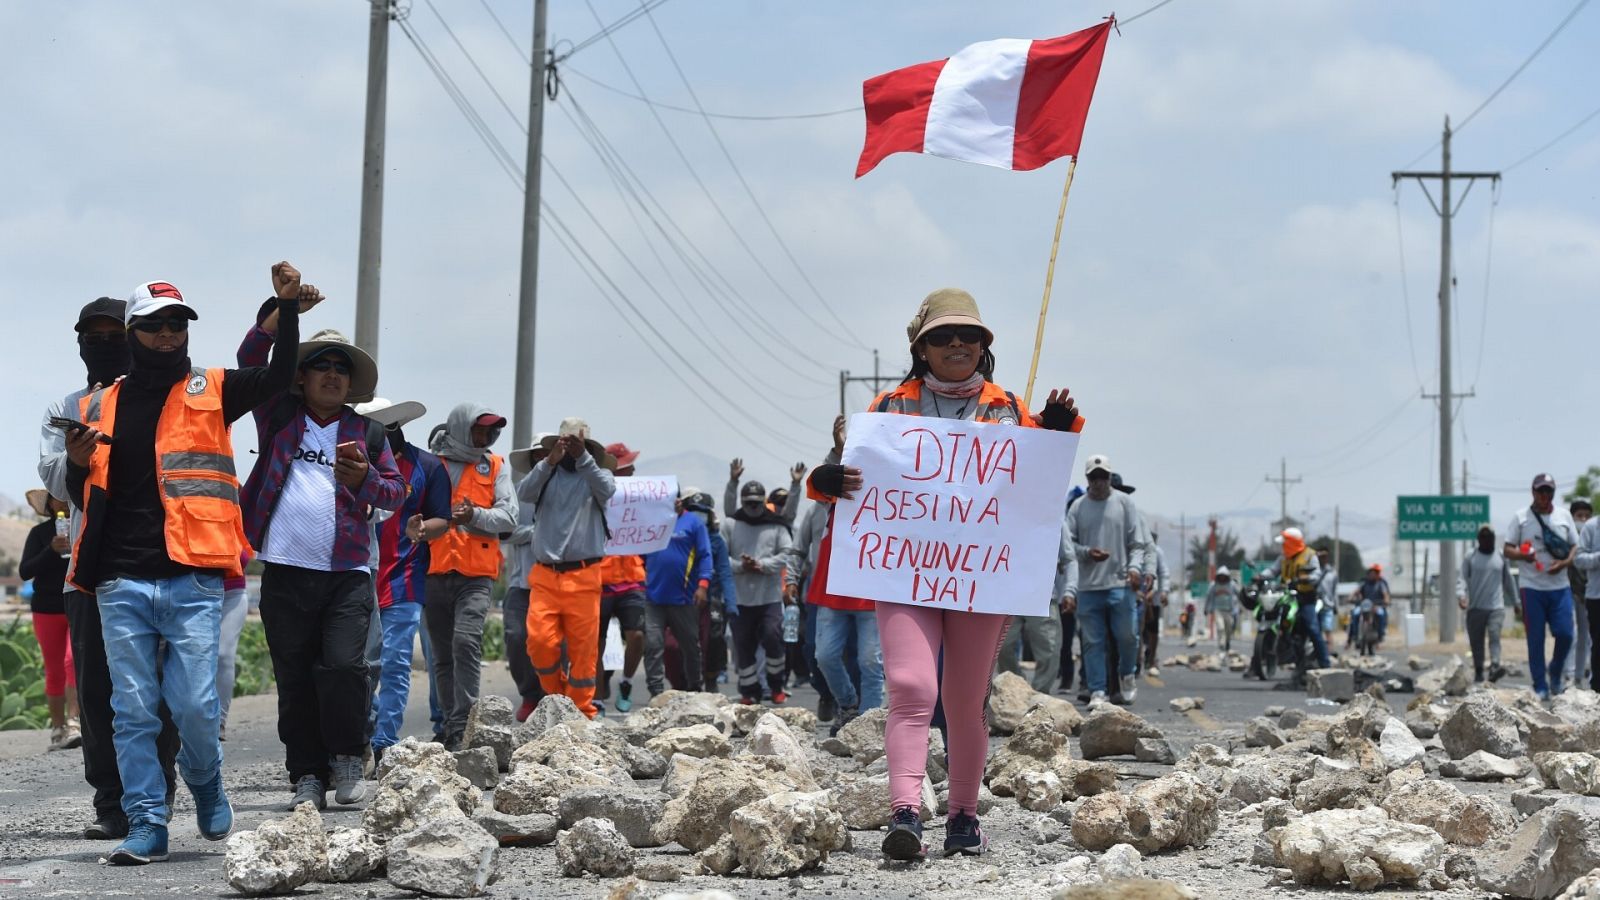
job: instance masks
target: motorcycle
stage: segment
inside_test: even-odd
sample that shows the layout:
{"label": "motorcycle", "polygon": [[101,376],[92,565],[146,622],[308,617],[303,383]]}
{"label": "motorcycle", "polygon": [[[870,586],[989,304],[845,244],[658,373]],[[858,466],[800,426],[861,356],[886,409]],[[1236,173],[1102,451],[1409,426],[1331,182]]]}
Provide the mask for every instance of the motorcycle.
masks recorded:
{"label": "motorcycle", "polygon": [[1297,593],[1277,584],[1257,584],[1246,590],[1242,602],[1246,609],[1253,609],[1257,625],[1250,675],[1254,675],[1265,681],[1274,678],[1279,668],[1292,666],[1294,659],[1295,622],[1300,612],[1300,603]]}
{"label": "motorcycle", "polygon": [[1356,641],[1359,655],[1365,657],[1375,655],[1375,651],[1378,641],[1378,627],[1377,610],[1373,600],[1363,598],[1357,610]]}

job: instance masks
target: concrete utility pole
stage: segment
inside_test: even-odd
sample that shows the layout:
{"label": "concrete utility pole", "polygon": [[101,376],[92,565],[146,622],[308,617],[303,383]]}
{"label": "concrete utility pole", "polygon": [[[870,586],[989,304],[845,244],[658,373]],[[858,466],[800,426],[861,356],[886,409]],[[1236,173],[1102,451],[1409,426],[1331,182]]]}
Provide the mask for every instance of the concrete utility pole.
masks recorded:
{"label": "concrete utility pole", "polygon": [[[1480,179],[1497,183],[1501,176],[1499,172],[1451,172],[1451,130],[1448,117],[1445,121],[1442,142],[1442,164],[1439,172],[1394,171],[1391,176],[1396,184],[1402,179],[1415,179],[1441,219],[1441,262],[1438,297],[1439,307],[1440,370],[1438,395],[1430,395],[1438,401],[1440,432],[1439,448],[1440,452],[1439,475],[1442,496],[1453,495],[1453,401],[1472,394],[1454,394],[1452,382],[1450,323],[1451,296],[1453,291],[1451,230],[1452,220],[1473,185]],[[1441,541],[1438,574],[1442,597],[1447,586],[1453,585],[1456,577],[1455,547],[1453,541]],[[1458,610],[1454,603],[1440,603],[1440,642],[1454,642],[1457,628]],[[1451,205],[1451,184],[1453,180],[1464,180],[1468,183],[1458,203]],[[1435,204],[1426,184],[1429,179],[1440,183],[1440,200]]]}
{"label": "concrete utility pole", "polygon": [[1290,485],[1301,483],[1302,479],[1299,475],[1291,479],[1287,475],[1286,458],[1280,458],[1280,476],[1274,477],[1269,475],[1265,477],[1266,482],[1276,484],[1280,493],[1280,519],[1277,524],[1279,532],[1288,527],[1287,506],[1287,494]]}
{"label": "concrete utility pole", "polygon": [[547,47],[547,0],[536,0],[534,7],[527,148],[525,162],[525,189],[513,403],[513,447],[520,449],[530,446],[534,432],[534,384],[536,345],[536,318],[539,251],[543,113],[546,95]]}
{"label": "concrete utility pole", "polygon": [[875,394],[884,390],[884,385],[894,383],[893,376],[880,376],[879,352],[874,348],[873,353],[873,375],[869,377],[865,376],[851,376],[847,369],[840,372],[839,388],[840,404],[840,414],[848,416],[849,412],[846,399],[846,389],[849,383],[870,383]]}
{"label": "concrete utility pole", "polygon": [[380,325],[379,302],[381,270],[382,218],[386,121],[386,94],[389,25],[396,15],[395,0],[370,0],[369,46],[362,188],[358,248],[356,303],[355,343],[376,360],[378,356]]}

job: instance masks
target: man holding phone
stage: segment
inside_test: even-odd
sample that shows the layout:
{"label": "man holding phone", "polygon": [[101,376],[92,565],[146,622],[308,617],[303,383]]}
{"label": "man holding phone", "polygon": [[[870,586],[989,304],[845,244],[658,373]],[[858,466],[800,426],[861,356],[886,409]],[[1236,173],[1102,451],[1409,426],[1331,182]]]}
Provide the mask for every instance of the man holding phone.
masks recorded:
{"label": "man holding phone", "polygon": [[[366,648],[375,602],[371,571],[370,509],[396,510],[405,499],[406,484],[397,469],[383,429],[346,405],[371,400],[379,377],[375,361],[338,332],[329,329],[298,345],[296,373],[287,389],[255,411],[259,454],[242,496],[245,532],[263,565],[261,614],[278,689],[279,731],[294,792],[289,809],[305,801],[322,810],[330,785],[339,804],[357,803],[364,797],[363,774],[370,695]],[[281,316],[264,307],[238,350],[241,364],[256,362],[285,337]],[[322,299],[319,292],[307,298],[311,306]]]}
{"label": "man holding phone", "polygon": [[[80,709],[85,779],[94,789],[95,820],[84,829],[83,836],[90,840],[121,839],[127,835],[128,823],[121,805],[123,792],[113,740],[112,688],[98,604],[94,595],[67,586],[64,595]],[[43,420],[38,473],[53,498],[69,503],[66,444],[70,432],[85,428],[78,417],[81,399],[126,375],[130,366],[129,338],[125,322],[126,302],[103,296],[82,307],[75,326],[79,354],[87,373],[83,386],[51,404]],[[178,780],[174,768],[179,736],[164,702],[158,707],[161,726],[157,743],[159,761],[165,780],[169,807]],[[82,515],[72,506],[69,529],[70,541],[75,543],[82,526]],[[65,429],[56,424],[59,419],[80,424]]]}
{"label": "man holding phone", "polygon": [[[107,858],[114,865],[138,865],[167,858],[169,811],[157,748],[160,700],[165,698],[182,739],[176,765],[194,797],[201,836],[220,841],[232,831],[233,815],[222,784],[216,668],[224,575],[240,575],[243,539],[229,425],[291,384],[294,358],[276,353],[270,365],[233,369],[192,367],[188,354],[188,326],[199,317],[171,282],[155,281],[137,286],[124,309],[130,365],[126,378],[81,398],[77,417],[90,427],[66,439],[68,495],[83,514],[68,580],[80,591],[96,593],[113,692],[114,741],[123,790],[122,807],[129,824],[126,838]],[[285,337],[297,339],[299,300],[316,289],[302,285],[299,271],[285,261],[272,266],[273,298]],[[102,433],[114,436],[113,445],[100,442]]]}

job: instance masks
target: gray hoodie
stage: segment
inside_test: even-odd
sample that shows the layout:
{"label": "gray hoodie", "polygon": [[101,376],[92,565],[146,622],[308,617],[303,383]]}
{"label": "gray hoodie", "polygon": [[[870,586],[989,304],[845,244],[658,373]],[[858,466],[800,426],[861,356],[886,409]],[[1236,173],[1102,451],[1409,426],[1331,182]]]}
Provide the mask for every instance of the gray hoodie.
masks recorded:
{"label": "gray hoodie", "polygon": [[[453,490],[468,466],[476,466],[487,461],[494,455],[486,448],[473,447],[470,428],[479,416],[493,413],[488,407],[465,402],[452,409],[445,425],[436,427],[430,437],[430,450],[443,462]],[[518,509],[508,465],[502,460],[495,482],[493,506],[475,508],[468,522],[462,528],[469,533],[500,539],[511,536],[515,529]]]}
{"label": "gray hoodie", "polygon": [[[1131,498],[1115,489],[1105,501],[1095,501],[1085,494],[1069,507],[1067,517],[1069,536],[1076,549],[1079,566],[1079,592],[1114,589],[1127,586],[1128,574],[1142,574],[1145,563],[1145,538],[1140,525],[1140,516]],[[1109,554],[1107,559],[1096,562],[1089,555],[1090,548],[1099,548]]]}
{"label": "gray hoodie", "polygon": [[[742,607],[766,606],[782,601],[783,571],[791,562],[791,539],[788,528],[777,522],[754,524],[729,518],[722,521],[722,529],[734,575],[738,605]],[[757,561],[759,571],[745,571],[740,558],[747,554]]]}
{"label": "gray hoodie", "polygon": [[534,525],[531,540],[531,563],[538,564],[585,561],[602,557],[608,540],[605,509],[616,489],[613,473],[599,466],[592,453],[584,453],[570,472],[562,465],[551,466],[547,457],[540,460],[518,486],[518,495],[523,503],[534,507],[532,514]]}

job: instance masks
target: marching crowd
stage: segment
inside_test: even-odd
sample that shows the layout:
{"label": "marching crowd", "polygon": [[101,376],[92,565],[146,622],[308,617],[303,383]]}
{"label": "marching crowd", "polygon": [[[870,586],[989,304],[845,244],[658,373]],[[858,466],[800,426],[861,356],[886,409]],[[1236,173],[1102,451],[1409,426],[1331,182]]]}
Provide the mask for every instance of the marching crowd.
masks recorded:
{"label": "marching crowd", "polygon": [[[588,717],[631,709],[639,668],[651,697],[670,688],[717,691],[730,676],[741,704],[784,703],[799,678],[816,688],[819,719],[837,730],[864,711],[885,704],[893,822],[882,849],[893,860],[924,855],[919,807],[929,727],[945,731],[951,787],[945,853],[983,852],[976,802],[989,742],[984,703],[995,671],[1021,672],[1020,653],[1031,654],[1035,689],[1078,693],[1082,702],[1134,703],[1139,669],[1155,675],[1169,576],[1164,556],[1123,479],[1104,455],[1091,455],[1064,512],[1054,588],[1046,616],[1015,618],[926,605],[877,603],[827,590],[834,503],[863,488],[862,470],[844,464],[845,418],[834,421],[832,448],[817,466],[795,465],[786,486],[769,491],[734,459],[721,504],[695,487],[681,490],[669,545],[645,556],[608,556],[607,504],[640,455],[623,443],[601,444],[579,417],[503,457],[493,450],[507,419],[484,405],[462,402],[417,446],[406,430],[427,413],[421,403],[377,398],[378,364],[333,329],[300,338],[300,318],[324,298],[287,262],[272,266],[273,292],[246,329],[234,368],[195,366],[187,352],[195,310],[169,282],[141,284],[126,302],[103,297],[83,307],[75,326],[84,380],[46,410],[38,471],[46,486],[29,497],[45,520],[30,535],[24,575],[34,579],[36,632],[46,657],[53,749],[81,745],[96,816],[84,837],[119,841],[108,861],[135,865],[166,858],[174,794],[180,780],[193,795],[201,836],[218,841],[232,831],[233,813],[222,779],[223,746],[237,644],[246,616],[245,565],[260,564],[260,615],[278,691],[278,727],[293,806],[360,803],[367,767],[400,740],[416,645],[425,657],[434,740],[457,750],[481,690],[484,634],[497,580],[506,578],[503,606],[508,660],[525,719],[545,695],[565,695]],[[872,411],[1078,432],[1084,424],[1068,391],[1052,391],[1038,414],[992,380],[994,337],[968,293],[946,288],[926,297],[906,330],[912,365],[904,382],[873,400]],[[1273,577],[1318,584],[1325,569],[1291,528]],[[1205,601],[1228,643],[1238,611],[1238,592],[1223,569]],[[255,464],[242,485],[236,476],[230,426],[249,413],[256,426]],[[1495,574],[1468,561],[1462,597],[1473,604]],[[1540,566],[1549,535],[1505,545]],[[620,670],[601,667],[612,621],[622,642]],[[1558,598],[1551,599],[1557,660],[1565,654]],[[1320,665],[1328,664],[1320,622],[1309,631]],[[1364,591],[1388,600],[1378,572]],[[1531,610],[1539,586],[1524,580]],[[799,518],[802,495],[816,502]]]}

